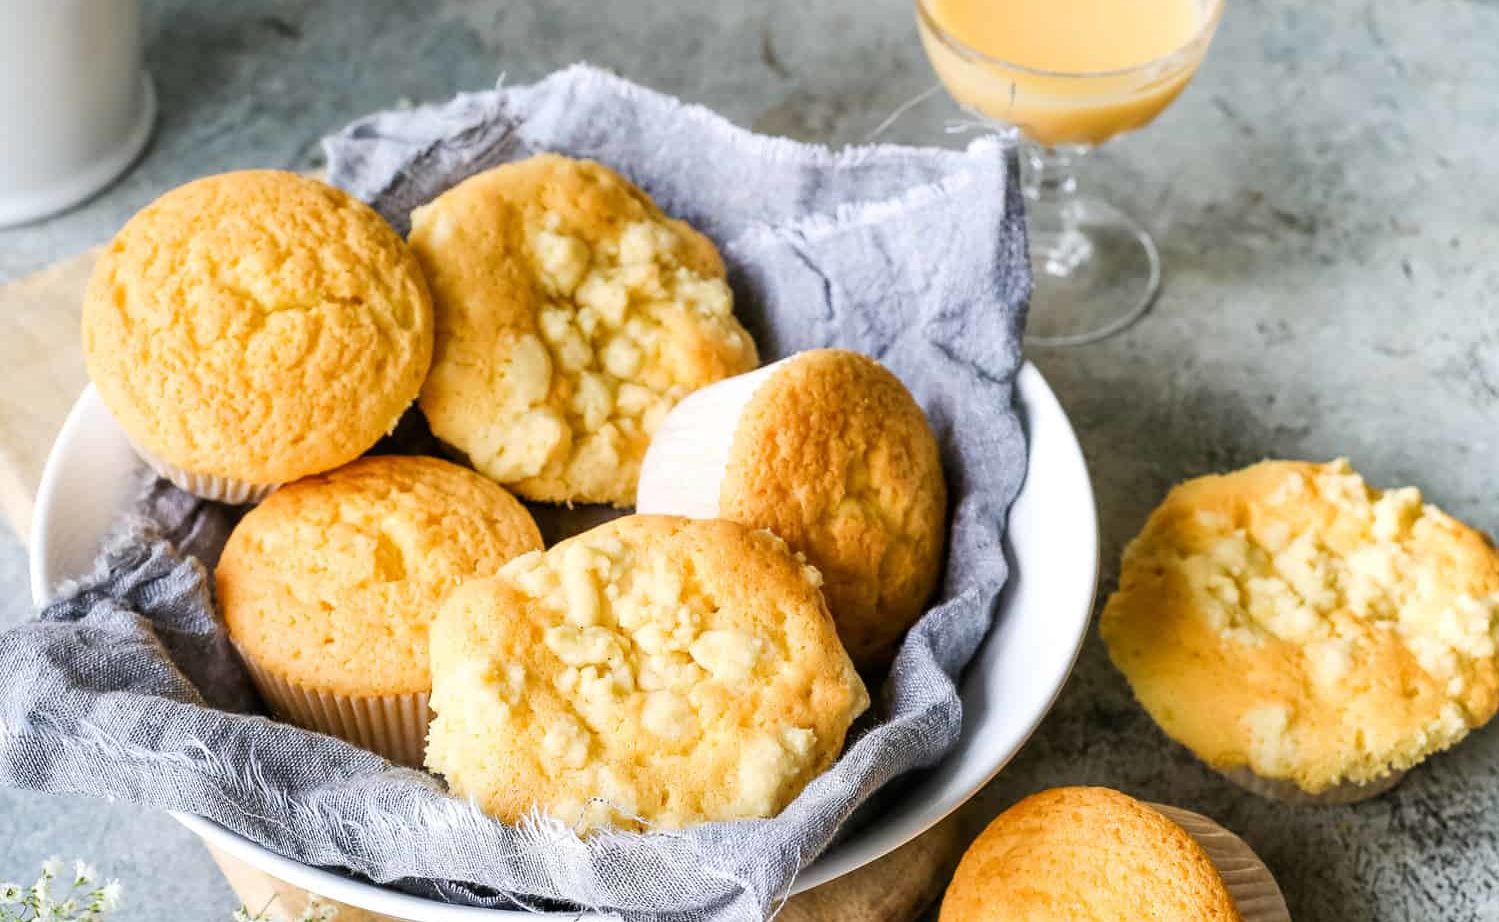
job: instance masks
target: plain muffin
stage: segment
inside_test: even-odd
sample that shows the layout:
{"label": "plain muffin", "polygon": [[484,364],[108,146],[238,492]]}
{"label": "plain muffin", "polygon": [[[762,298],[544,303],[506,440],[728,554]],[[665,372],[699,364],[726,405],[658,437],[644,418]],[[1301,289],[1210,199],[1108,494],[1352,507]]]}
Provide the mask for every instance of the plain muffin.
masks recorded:
{"label": "plain muffin", "polygon": [[1325,464],[1271,460],[1231,474],[1194,479],[1173,489],[1125,552],[1119,586],[1104,608],[1100,628],[1114,661],[1157,724],[1210,765],[1270,796],[1345,802],[1378,792],[1431,753],[1446,748],[1492,717],[1499,702],[1496,636],[1499,631],[1499,555],[1484,536],[1424,503],[1417,489],[1371,490],[1344,460]]}
{"label": "plain muffin", "polygon": [[1181,922],[1290,922],[1272,877],[1241,841],[1196,814],[1179,813],[1206,836],[1232,838],[1239,846],[1230,850],[1226,841],[1215,842],[1248,908],[1243,913],[1214,859],[1194,835],[1156,808],[1104,787],[1073,787],[1048,790],[1027,797],[998,816],[966,851],[943,898],[939,922],[1056,922],[1062,920]]}
{"label": "plain muffin", "polygon": [[430,457],[376,456],[282,487],[239,521],[224,549],[215,573],[218,598],[231,637],[272,711],[294,723],[342,737],[407,764],[420,764],[427,722],[427,697],[431,686],[428,629],[446,595],[465,580],[494,575],[512,557],[542,547],[539,531],[524,507],[504,489],[470,470]]}
{"label": "plain muffin", "polygon": [[671,407],[687,392],[757,365],[754,343],[735,319],[722,261],[711,243],[686,224],[666,217],[643,192],[601,164],[546,154],[479,173],[414,212],[411,243],[431,283],[436,305],[436,353],[420,402],[435,435],[466,456],[475,468],[527,498],[552,502],[631,504],[641,459],[652,434]]}
{"label": "plain muffin", "polygon": [[847,350],[819,349],[797,354],[759,370],[710,386],[688,397],[669,416],[648,450],[637,494],[638,511],[730,520],[775,532],[822,571],[826,596],[845,646],[860,669],[875,670],[888,665],[905,631],[921,614],[939,579],[946,532],[946,488],[937,444],[920,406],[896,376],[872,359]]}
{"label": "plain muffin", "polygon": [[415,397],[428,370],[433,342],[432,303],[419,266],[405,244],[377,213],[338,189],[292,173],[257,170],[211,176],[171,190],[135,215],[114,238],[97,262],[83,302],[82,337],[88,372],[104,403],[146,460],[181,487],[212,499],[241,502],[261,497],[276,485],[337,467],[359,456],[391,429]]}
{"label": "plain muffin", "polygon": [[838,757],[851,721],[868,706],[866,690],[839,641],[818,587],[819,575],[772,535],[729,522],[629,515],[508,563],[495,578],[467,583],[450,596],[432,630],[433,710],[426,765],[446,778],[451,791],[512,824],[537,809],[586,830],[596,826],[677,828],[705,821],[774,816]]}

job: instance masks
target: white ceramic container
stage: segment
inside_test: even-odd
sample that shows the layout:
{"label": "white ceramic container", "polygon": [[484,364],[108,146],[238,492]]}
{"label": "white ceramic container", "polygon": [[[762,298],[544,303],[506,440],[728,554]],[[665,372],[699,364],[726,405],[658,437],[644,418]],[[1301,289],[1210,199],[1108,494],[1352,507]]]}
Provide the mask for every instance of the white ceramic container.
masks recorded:
{"label": "white ceramic container", "polygon": [[[1029,441],[1029,474],[1009,517],[1008,548],[1012,568],[994,628],[963,677],[964,727],[959,744],[940,764],[916,778],[887,810],[821,855],[795,881],[795,894],[835,879],[885,855],[929,829],[975,794],[1016,754],[1046,714],[1069,675],[1090,622],[1098,568],[1098,537],[1095,505],[1084,458],[1064,412],[1036,367],[1027,364],[1018,377],[1018,400]],[[38,495],[31,538],[31,582],[37,603],[46,602],[59,582],[86,572],[112,519],[134,491],[140,462],[91,387],[74,406],[51,452]],[[285,859],[210,821],[194,816],[176,817],[218,851],[305,891],[392,918],[425,922],[534,922],[537,915],[443,905]],[[590,918],[567,912],[556,919]]]}
{"label": "white ceramic container", "polygon": [[156,110],[154,92],[143,67],[140,0],[0,0],[0,227],[29,222],[65,210],[108,186],[133,163],[148,141]]}

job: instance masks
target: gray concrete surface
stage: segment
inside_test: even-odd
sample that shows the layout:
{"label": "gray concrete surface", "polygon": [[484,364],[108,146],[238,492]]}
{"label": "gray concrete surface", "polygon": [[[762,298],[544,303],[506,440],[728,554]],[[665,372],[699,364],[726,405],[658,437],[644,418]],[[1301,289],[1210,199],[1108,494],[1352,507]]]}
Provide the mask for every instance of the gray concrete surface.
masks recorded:
{"label": "gray concrete surface", "polygon": [[[1071,413],[1092,466],[1104,532],[1104,592],[1113,584],[1118,551],[1172,481],[1270,456],[1349,457],[1378,484],[1417,483],[1447,509],[1490,531],[1499,530],[1499,491],[1493,487],[1499,424],[1499,167],[1491,148],[1499,126],[1499,5],[1478,1],[1230,0],[1222,31],[1195,86],[1151,129],[1103,151],[1086,174],[1096,189],[1133,208],[1157,232],[1167,264],[1166,289],[1155,309],[1128,333],[1092,347],[1033,355]],[[908,0],[763,1],[752,5],[659,0],[547,3],[540,0],[214,3],[150,2],[148,58],[162,96],[162,125],[144,161],[123,183],[81,209],[43,224],[0,233],[0,278],[12,277],[107,237],[132,211],[166,188],[196,175],[243,166],[307,167],[316,164],[318,136],[345,120],[400,99],[431,100],[491,83],[500,72],[519,83],[581,58],[714,108],[755,129],[836,143],[860,140],[889,111],[933,82],[915,37]],[[1164,738],[1136,706],[1093,637],[1066,692],[1033,741],[974,807],[975,822],[1040,786],[1079,782],[1106,784],[1211,814],[1250,840],[1278,875],[1298,921],[1499,919],[1499,734],[1488,730],[1421,768],[1390,795],[1361,806],[1315,810],[1278,807],[1237,792]],[[128,806],[59,801],[0,790],[0,878],[23,875],[50,851],[89,858],[127,883],[126,920],[226,918],[233,902],[202,851],[168,820]],[[0,540],[0,622],[26,617],[23,550],[9,535]],[[886,137],[940,143],[949,110],[936,101],[905,117]]]}

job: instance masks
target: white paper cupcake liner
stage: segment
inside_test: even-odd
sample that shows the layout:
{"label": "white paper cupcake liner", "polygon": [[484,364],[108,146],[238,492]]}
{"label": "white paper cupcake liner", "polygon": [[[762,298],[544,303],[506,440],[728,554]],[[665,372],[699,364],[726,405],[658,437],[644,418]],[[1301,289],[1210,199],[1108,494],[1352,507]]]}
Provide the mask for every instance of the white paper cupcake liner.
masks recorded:
{"label": "white paper cupcake liner", "polygon": [[1393,772],[1384,777],[1367,783],[1343,782],[1315,794],[1306,792],[1290,780],[1266,778],[1258,775],[1245,767],[1220,771],[1228,780],[1250,792],[1274,801],[1299,806],[1333,806],[1350,804],[1372,799],[1394,788],[1407,774],[1403,771]]}
{"label": "white paper cupcake liner", "polygon": [[276,489],[279,484],[256,484],[219,476],[192,472],[163,460],[144,449],[127,435],[127,439],[141,459],[159,475],[183,490],[204,499],[234,505],[258,503]]}
{"label": "white paper cupcake liner", "polygon": [[642,464],[636,495],[636,512],[644,514],[669,514],[701,519],[718,518],[721,486],[741,414],[761,385],[767,382],[779,366],[796,358],[792,356],[756,370],[720,381],[687,395],[671,411],[654,434]]}
{"label": "white paper cupcake liner", "polygon": [[1244,922],[1290,922],[1291,917],[1283,896],[1272,874],[1263,862],[1243,840],[1214,821],[1197,813],[1159,804],[1150,804],[1154,808],[1181,827],[1203,848],[1219,873]]}
{"label": "white paper cupcake liner", "polygon": [[383,756],[397,763],[417,768],[423,766],[428,725],[430,721],[429,693],[423,692],[373,696],[346,696],[304,688],[254,664],[249,658],[242,656],[248,672],[269,709],[278,718],[302,727],[337,737]]}

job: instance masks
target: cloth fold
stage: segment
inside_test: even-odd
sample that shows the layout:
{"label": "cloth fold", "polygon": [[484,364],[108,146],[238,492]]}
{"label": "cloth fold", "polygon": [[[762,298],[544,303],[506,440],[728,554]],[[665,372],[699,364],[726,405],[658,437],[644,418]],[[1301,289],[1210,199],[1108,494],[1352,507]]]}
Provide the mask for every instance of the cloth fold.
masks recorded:
{"label": "cloth fold", "polygon": [[1025,441],[1013,403],[1029,280],[1014,157],[996,139],[980,139],[961,151],[876,146],[837,151],[747,133],[716,116],[585,66],[574,66],[535,84],[461,96],[445,105],[376,114],[327,140],[331,181],[367,201],[404,232],[411,210],[475,172],[543,149],[599,160],[630,177],[672,214],[708,233],[726,257],[738,312],[767,361],[807,347],[836,346],[873,354],[901,377],[927,412],[941,446],[952,505],[948,558],[940,595],[905,639],[869,720],[838,761],[776,818],[639,834],[605,833],[582,839],[544,815],[507,827],[444,792],[441,782],[340,741],[265,719],[213,608],[210,568],[233,521],[234,512],[153,482],[89,575],[64,590],[36,621],[0,635],[0,782],[53,793],[112,797],[202,815],[298,862],[335,868],[423,895],[475,905],[530,908],[587,907],[629,920],[763,920],[787,894],[796,873],[824,850],[853,812],[893,777],[939,761],[957,740],[963,717],[955,681],[991,625],[1006,571],[1002,542],[1006,513],[1024,477]]}

